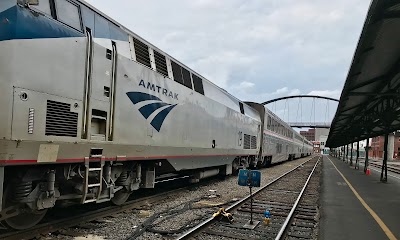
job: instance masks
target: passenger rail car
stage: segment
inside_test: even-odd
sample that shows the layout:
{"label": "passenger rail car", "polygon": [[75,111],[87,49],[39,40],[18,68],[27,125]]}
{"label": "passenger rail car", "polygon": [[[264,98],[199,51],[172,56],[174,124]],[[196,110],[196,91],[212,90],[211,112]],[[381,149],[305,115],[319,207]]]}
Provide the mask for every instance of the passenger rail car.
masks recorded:
{"label": "passenger rail car", "polygon": [[313,144],[298,133],[266,107],[260,104],[251,102],[245,102],[250,106],[251,106],[258,111],[261,117],[262,124],[261,135],[261,147],[258,159],[260,159],[261,166],[267,166],[271,164],[311,155],[313,152]]}
{"label": "passenger rail car", "polygon": [[[266,117],[278,118],[268,111],[262,114],[254,107],[239,100],[164,52],[81,0],[0,0],[0,100],[2,104],[0,115],[0,221],[11,228],[22,229],[31,227],[39,222],[48,210],[57,204],[64,205],[111,201],[117,204],[123,204],[132,192],[140,188],[153,188],[158,180],[184,175],[195,181],[214,175],[228,175],[242,167],[267,165],[272,147],[267,144],[269,131],[279,136],[270,141],[273,145],[282,139],[282,132],[272,125],[268,127]],[[283,142],[279,149],[280,159],[284,159],[286,154],[297,158],[299,154],[294,147],[286,147]],[[286,140],[293,139],[293,132]]]}

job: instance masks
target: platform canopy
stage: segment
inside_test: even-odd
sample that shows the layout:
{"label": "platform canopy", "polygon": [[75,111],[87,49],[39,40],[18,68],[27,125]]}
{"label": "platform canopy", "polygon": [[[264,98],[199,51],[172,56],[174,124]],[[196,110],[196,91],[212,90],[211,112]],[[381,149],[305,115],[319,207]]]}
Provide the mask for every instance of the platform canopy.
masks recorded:
{"label": "platform canopy", "polygon": [[332,122],[330,133],[326,145],[329,147],[337,147],[368,138],[385,134],[400,129],[400,0],[372,0],[354,56],[348,73],[335,116]]}

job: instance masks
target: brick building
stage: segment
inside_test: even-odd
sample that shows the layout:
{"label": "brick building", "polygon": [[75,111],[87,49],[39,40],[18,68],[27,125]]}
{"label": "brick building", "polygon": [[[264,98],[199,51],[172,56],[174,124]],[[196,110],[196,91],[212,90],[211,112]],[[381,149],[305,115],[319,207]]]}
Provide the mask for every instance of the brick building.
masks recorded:
{"label": "brick building", "polygon": [[370,145],[369,154],[368,152],[369,157],[376,158],[382,158],[383,156],[383,152],[384,144],[383,146],[384,141],[384,137],[382,136],[377,136],[379,137],[374,137],[370,139]]}
{"label": "brick building", "polygon": [[319,141],[312,141],[313,145],[313,152],[316,153],[320,153],[321,150],[321,146]]}
{"label": "brick building", "polygon": [[304,136],[308,141],[315,141],[315,131],[317,130],[313,129],[310,129],[306,131],[300,131],[300,135]]}
{"label": "brick building", "polygon": [[[373,158],[383,158],[384,146],[384,136],[379,136],[370,139],[370,147],[368,155]],[[394,153],[393,158],[396,159],[400,159],[399,152],[400,154],[400,132],[396,132],[394,138]]]}

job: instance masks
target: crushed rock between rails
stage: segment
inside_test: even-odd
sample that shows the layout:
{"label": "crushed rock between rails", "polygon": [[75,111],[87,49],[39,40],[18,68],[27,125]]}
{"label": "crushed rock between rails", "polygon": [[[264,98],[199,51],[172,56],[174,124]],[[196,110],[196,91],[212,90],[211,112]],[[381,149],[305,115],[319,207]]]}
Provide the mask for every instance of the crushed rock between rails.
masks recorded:
{"label": "crushed rock between rails", "polygon": [[[135,209],[84,224],[85,226],[77,226],[66,230],[81,234],[81,237],[63,235],[61,230],[58,234],[54,233],[44,238],[50,240],[55,239],[78,240],[106,240],[111,239],[116,240],[129,239],[134,233],[143,228],[142,224],[146,223],[149,219],[154,218],[151,224],[152,229],[158,231],[166,231],[179,229],[192,226],[212,216],[212,214],[218,210],[221,204],[228,203],[243,198],[249,194],[249,189],[246,187],[241,187],[237,185],[237,177],[232,176],[224,180],[211,182],[202,186],[194,187],[189,190],[185,190],[181,192],[172,194],[165,200],[155,205],[148,206],[144,209]],[[274,166],[270,168],[261,169],[262,177],[261,187],[282,174],[308,160],[311,157],[306,158],[295,160]],[[173,235],[164,237],[160,234],[146,231],[135,239],[141,240],[154,239],[173,239]],[[183,209],[189,202],[191,207],[185,210],[170,213],[171,210],[176,210]],[[212,198],[208,197],[214,195]]]}

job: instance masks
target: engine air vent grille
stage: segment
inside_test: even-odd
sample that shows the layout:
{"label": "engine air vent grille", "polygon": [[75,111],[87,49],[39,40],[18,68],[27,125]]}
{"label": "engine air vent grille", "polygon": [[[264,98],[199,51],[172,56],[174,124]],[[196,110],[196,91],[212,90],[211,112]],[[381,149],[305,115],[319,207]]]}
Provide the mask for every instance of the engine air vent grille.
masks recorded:
{"label": "engine air vent grille", "polygon": [[55,136],[76,137],[77,135],[78,117],[78,113],[70,112],[71,105],[66,103],[48,100],[47,103],[46,124],[45,135],[50,136]]}
{"label": "engine air vent grille", "polygon": [[154,50],[154,56],[156,68],[156,71],[166,76],[168,76],[168,72],[167,67],[166,60],[165,56]]}
{"label": "engine air vent grille", "polygon": [[255,136],[251,136],[251,149],[256,149],[257,147],[257,137]]}
{"label": "engine air vent grille", "polygon": [[250,149],[251,144],[251,140],[250,135],[244,134],[244,145],[243,143],[244,149]]}
{"label": "engine air vent grille", "polygon": [[151,67],[150,57],[149,53],[148,46],[135,38],[133,38],[134,45],[135,49],[136,61],[149,67],[150,69]]}
{"label": "engine air vent grille", "polygon": [[246,134],[244,134],[244,145],[243,143],[244,149],[256,149],[257,147],[257,137],[255,136],[250,135]]}

